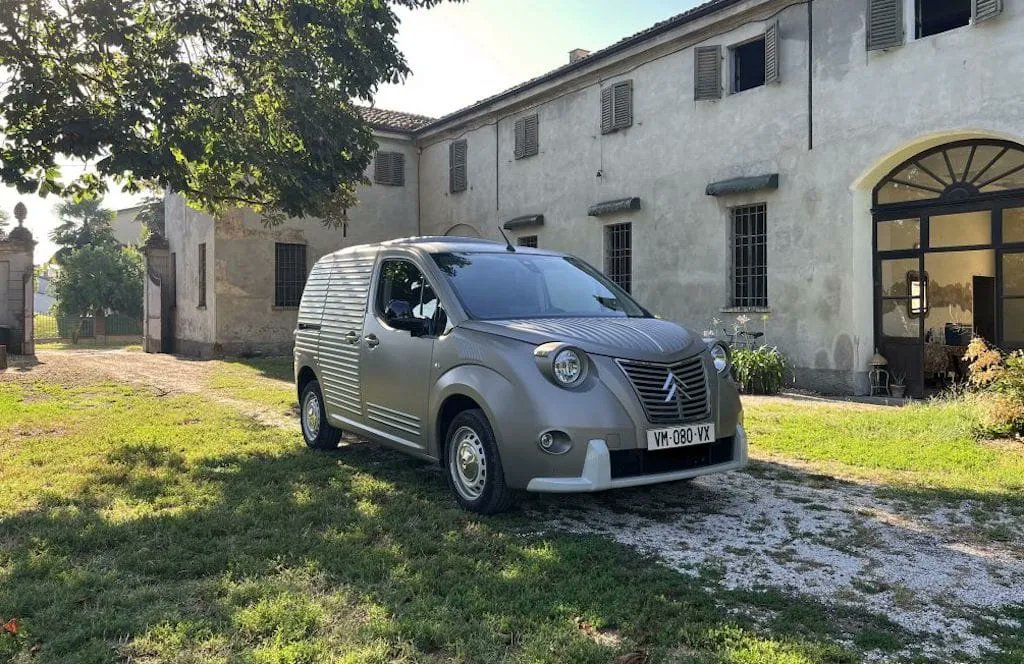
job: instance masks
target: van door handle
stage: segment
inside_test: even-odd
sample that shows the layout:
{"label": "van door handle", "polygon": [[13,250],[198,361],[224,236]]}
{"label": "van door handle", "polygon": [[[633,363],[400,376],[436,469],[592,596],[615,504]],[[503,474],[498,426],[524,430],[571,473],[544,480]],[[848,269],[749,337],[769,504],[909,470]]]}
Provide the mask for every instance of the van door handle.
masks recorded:
{"label": "van door handle", "polygon": [[357,344],[359,339],[359,335],[353,331],[351,331],[344,337],[346,344],[353,345]]}
{"label": "van door handle", "polygon": [[370,348],[374,348],[378,346],[380,342],[377,336],[371,333],[371,334],[365,336],[366,345]]}

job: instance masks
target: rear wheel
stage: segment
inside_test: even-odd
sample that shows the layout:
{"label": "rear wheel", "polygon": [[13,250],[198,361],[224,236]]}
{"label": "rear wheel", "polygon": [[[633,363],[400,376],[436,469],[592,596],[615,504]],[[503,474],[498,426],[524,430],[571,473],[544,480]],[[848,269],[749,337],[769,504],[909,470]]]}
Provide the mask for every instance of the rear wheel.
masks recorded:
{"label": "rear wheel", "polygon": [[495,438],[485,414],[479,408],[461,412],[453,419],[447,434],[445,452],[446,477],[457,501],[464,509],[483,514],[494,514],[507,510],[515,502],[516,492],[505,484],[503,469]]}
{"label": "rear wheel", "polygon": [[328,450],[337,448],[343,433],[329,424],[327,418],[323,403],[323,397],[318,381],[312,380],[303,389],[300,404],[300,416],[301,428],[304,440],[308,447],[321,450]]}

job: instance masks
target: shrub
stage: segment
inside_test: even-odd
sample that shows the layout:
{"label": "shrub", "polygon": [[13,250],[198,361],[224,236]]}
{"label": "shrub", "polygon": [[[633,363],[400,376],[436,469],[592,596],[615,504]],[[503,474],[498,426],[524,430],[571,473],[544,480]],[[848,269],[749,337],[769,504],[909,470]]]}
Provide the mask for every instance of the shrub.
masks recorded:
{"label": "shrub", "polygon": [[968,348],[964,358],[970,361],[970,383],[977,393],[976,402],[980,410],[983,433],[996,436],[1019,435],[1024,432],[1024,352],[1017,350],[1005,356],[982,339],[974,338]]}
{"label": "shrub", "polygon": [[742,392],[749,394],[776,394],[781,390],[786,374],[786,364],[785,357],[774,347],[763,346],[755,349],[740,348],[732,350],[732,361],[736,378]]}

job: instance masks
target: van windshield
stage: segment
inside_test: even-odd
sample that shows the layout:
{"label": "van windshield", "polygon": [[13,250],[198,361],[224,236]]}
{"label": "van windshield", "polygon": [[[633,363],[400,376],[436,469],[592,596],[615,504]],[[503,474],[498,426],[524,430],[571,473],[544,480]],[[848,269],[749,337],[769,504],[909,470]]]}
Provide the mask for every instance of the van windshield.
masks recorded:
{"label": "van windshield", "polygon": [[488,320],[559,317],[650,317],[648,313],[615,284],[586,264],[571,257],[504,252],[500,253],[433,253],[433,259],[447,278],[468,315],[476,319]]}

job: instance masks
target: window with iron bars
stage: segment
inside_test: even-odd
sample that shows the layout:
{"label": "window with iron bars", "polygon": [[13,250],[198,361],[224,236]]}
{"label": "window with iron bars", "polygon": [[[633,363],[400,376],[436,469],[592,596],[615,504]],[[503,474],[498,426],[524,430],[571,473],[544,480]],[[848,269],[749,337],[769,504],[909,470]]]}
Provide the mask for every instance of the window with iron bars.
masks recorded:
{"label": "window with iron bars", "polygon": [[306,265],[306,246],[298,244],[275,243],[275,306],[284,307],[295,307],[299,306],[307,274]]}
{"label": "window with iron bars", "polygon": [[736,307],[748,307],[755,308],[768,306],[767,287],[766,204],[761,204],[733,208],[731,212],[733,241],[732,272],[732,291],[731,306]]}
{"label": "window with iron bars", "polygon": [[631,252],[631,223],[622,223],[605,226],[605,275],[628,293],[631,292],[632,273]]}
{"label": "window with iron bars", "polygon": [[517,244],[520,246],[534,248],[538,247],[538,235],[519,236]]}

